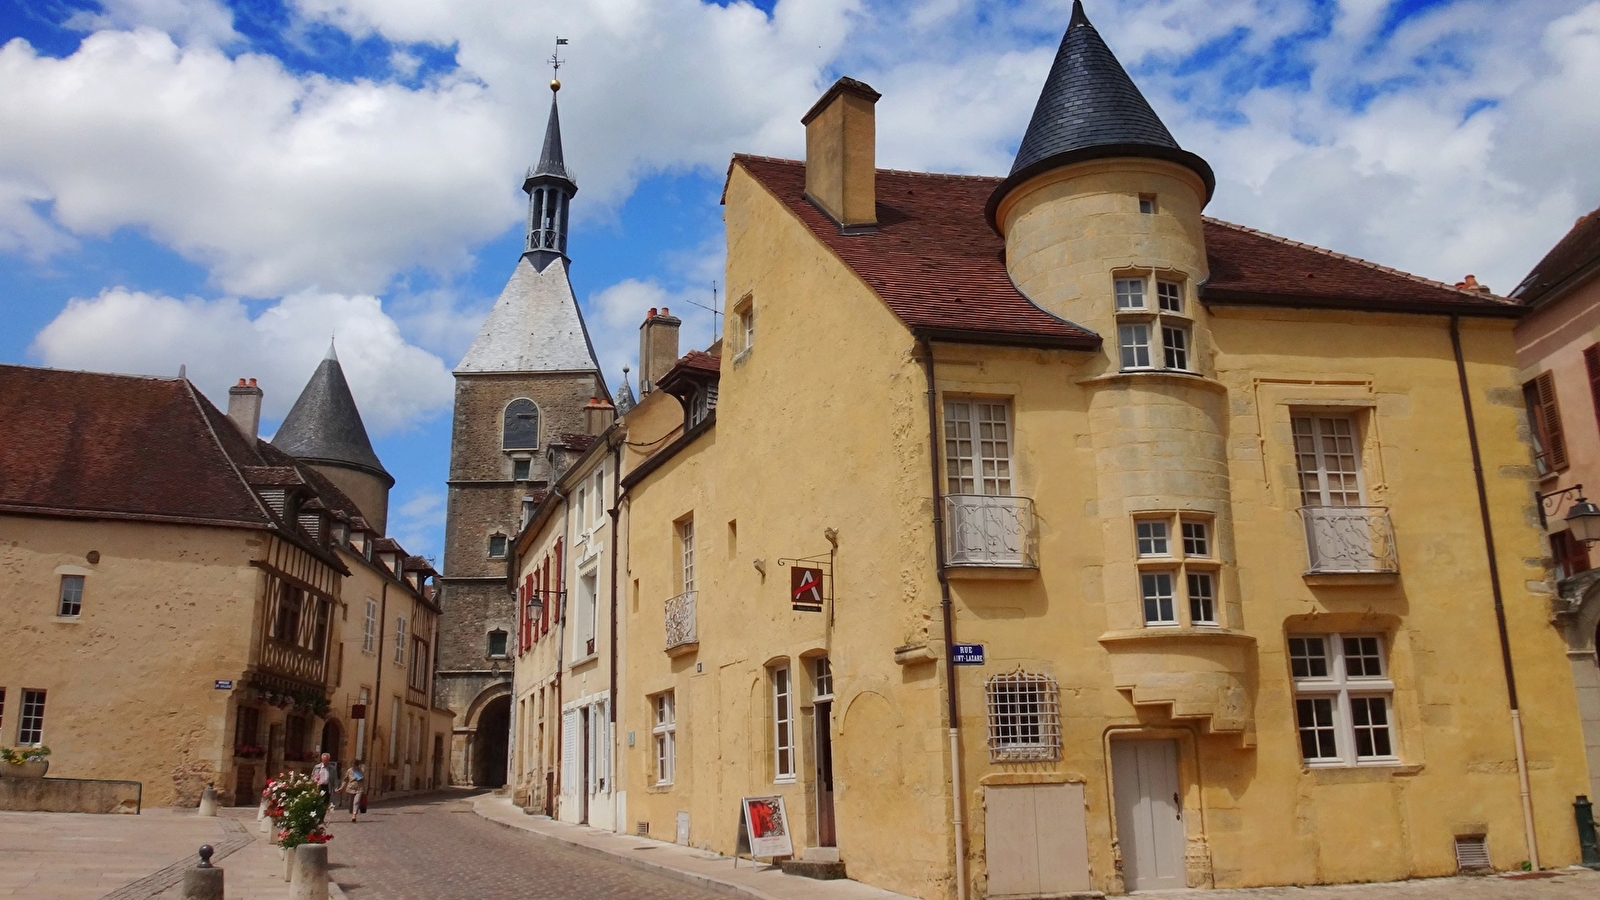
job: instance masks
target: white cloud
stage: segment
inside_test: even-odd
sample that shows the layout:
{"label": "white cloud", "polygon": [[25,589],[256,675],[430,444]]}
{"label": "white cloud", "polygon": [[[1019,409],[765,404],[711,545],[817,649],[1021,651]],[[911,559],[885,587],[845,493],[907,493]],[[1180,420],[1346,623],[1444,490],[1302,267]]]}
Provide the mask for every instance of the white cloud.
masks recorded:
{"label": "white cloud", "polygon": [[410,552],[429,556],[435,566],[441,565],[437,555],[442,539],[446,510],[446,498],[442,491],[425,487],[412,490],[405,501],[391,508],[388,526],[389,534]]}
{"label": "white cloud", "polygon": [[404,341],[395,322],[385,314],[377,298],[305,292],[289,296],[255,313],[240,299],[176,298],[113,287],[92,298],[75,299],[37,335],[32,351],[46,366],[143,374],[173,375],[181,362],[189,375],[220,407],[226,408],[228,387],[242,377],[256,377],[264,391],[264,419],[279,419],[286,413],[327,350],[330,336],[336,336],[340,360],[368,430],[375,436],[403,430],[421,417],[450,406],[454,386],[442,360]]}
{"label": "white cloud", "polygon": [[624,364],[633,368],[630,380],[636,397],[638,392],[638,369],[639,329],[649,308],[666,309],[683,322],[679,335],[679,355],[691,349],[706,349],[713,341],[712,313],[693,304],[712,305],[709,280],[704,288],[668,289],[655,280],[626,279],[592,295],[583,303],[585,322],[605,378],[614,393],[618,392]]}
{"label": "white cloud", "polygon": [[232,12],[216,0],[100,0],[101,12],[78,11],[65,22],[67,27],[84,31],[146,27],[163,31],[183,43],[202,42],[227,45],[241,38],[234,29]]}

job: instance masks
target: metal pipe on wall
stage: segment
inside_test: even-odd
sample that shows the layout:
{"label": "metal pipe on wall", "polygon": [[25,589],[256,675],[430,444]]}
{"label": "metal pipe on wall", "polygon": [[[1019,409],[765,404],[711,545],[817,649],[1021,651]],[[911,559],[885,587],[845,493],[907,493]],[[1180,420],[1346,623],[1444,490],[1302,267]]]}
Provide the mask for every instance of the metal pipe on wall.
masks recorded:
{"label": "metal pipe on wall", "polygon": [[1449,333],[1456,365],[1484,537],[1503,670],[1507,688],[1526,844],[1532,869],[1536,872],[1540,868],[1521,714],[1504,607],[1503,596],[1481,456],[1459,330],[1459,316],[1453,314],[1449,320]]}
{"label": "metal pipe on wall", "polygon": [[965,867],[966,847],[964,828],[964,790],[960,760],[961,744],[956,669],[954,663],[953,609],[947,572],[943,528],[943,495],[939,462],[938,407],[934,358],[930,342],[922,336],[919,340],[927,389],[933,524],[937,573],[941,593],[947,697],[948,732],[950,747],[956,892],[957,900],[966,900],[967,890]]}

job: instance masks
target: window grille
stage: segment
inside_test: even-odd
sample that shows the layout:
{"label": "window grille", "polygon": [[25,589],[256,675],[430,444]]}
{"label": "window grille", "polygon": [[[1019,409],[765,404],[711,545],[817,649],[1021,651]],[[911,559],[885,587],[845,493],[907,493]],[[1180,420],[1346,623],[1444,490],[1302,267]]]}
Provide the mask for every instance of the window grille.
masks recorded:
{"label": "window grille", "polygon": [[1466,872],[1481,872],[1493,870],[1486,843],[1486,835],[1471,835],[1455,837],[1454,847],[1459,870]]}
{"label": "window grille", "polygon": [[1059,692],[1057,682],[1047,674],[1025,672],[1020,669],[1012,673],[995,675],[985,682],[988,722],[988,741],[991,762],[1052,761],[1059,759],[1061,746]]}

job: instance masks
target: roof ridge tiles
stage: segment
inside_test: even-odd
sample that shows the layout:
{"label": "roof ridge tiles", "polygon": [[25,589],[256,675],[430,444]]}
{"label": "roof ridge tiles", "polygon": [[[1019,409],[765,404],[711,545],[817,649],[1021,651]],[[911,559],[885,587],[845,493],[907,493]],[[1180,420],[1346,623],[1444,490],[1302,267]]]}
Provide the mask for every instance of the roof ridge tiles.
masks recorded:
{"label": "roof ridge tiles", "polygon": [[1519,305],[1514,300],[1486,291],[1469,290],[1348,254],[1274,234],[1269,232],[1208,216],[1201,216],[1203,222],[1248,233],[1290,246],[1310,251],[1403,278],[1432,287],[1451,291],[1481,302],[1493,302],[1511,306]]}

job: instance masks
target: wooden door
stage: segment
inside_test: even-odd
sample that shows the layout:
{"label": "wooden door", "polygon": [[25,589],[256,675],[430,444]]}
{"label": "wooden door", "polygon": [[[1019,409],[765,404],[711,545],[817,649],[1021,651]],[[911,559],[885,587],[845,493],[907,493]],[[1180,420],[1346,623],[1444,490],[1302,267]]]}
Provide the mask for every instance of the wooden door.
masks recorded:
{"label": "wooden door", "polygon": [[581,740],[580,773],[577,787],[580,807],[579,824],[588,824],[589,820],[590,781],[591,777],[590,761],[591,751],[590,707],[585,707],[579,711],[578,717],[580,722]]}
{"label": "wooden door", "polygon": [[822,847],[833,847],[837,845],[835,823],[832,749],[831,742],[831,702],[817,702],[815,706],[816,754],[816,778],[818,825],[818,844]]}
{"label": "wooden door", "polygon": [[1124,883],[1127,890],[1175,889],[1188,887],[1185,866],[1185,830],[1182,818],[1177,743],[1170,740],[1113,741],[1111,750],[1118,836],[1123,864]]}
{"label": "wooden door", "polygon": [[1083,785],[1079,784],[1030,784],[985,787],[985,851],[988,874],[988,897],[1000,900],[1059,896],[1090,891]]}

